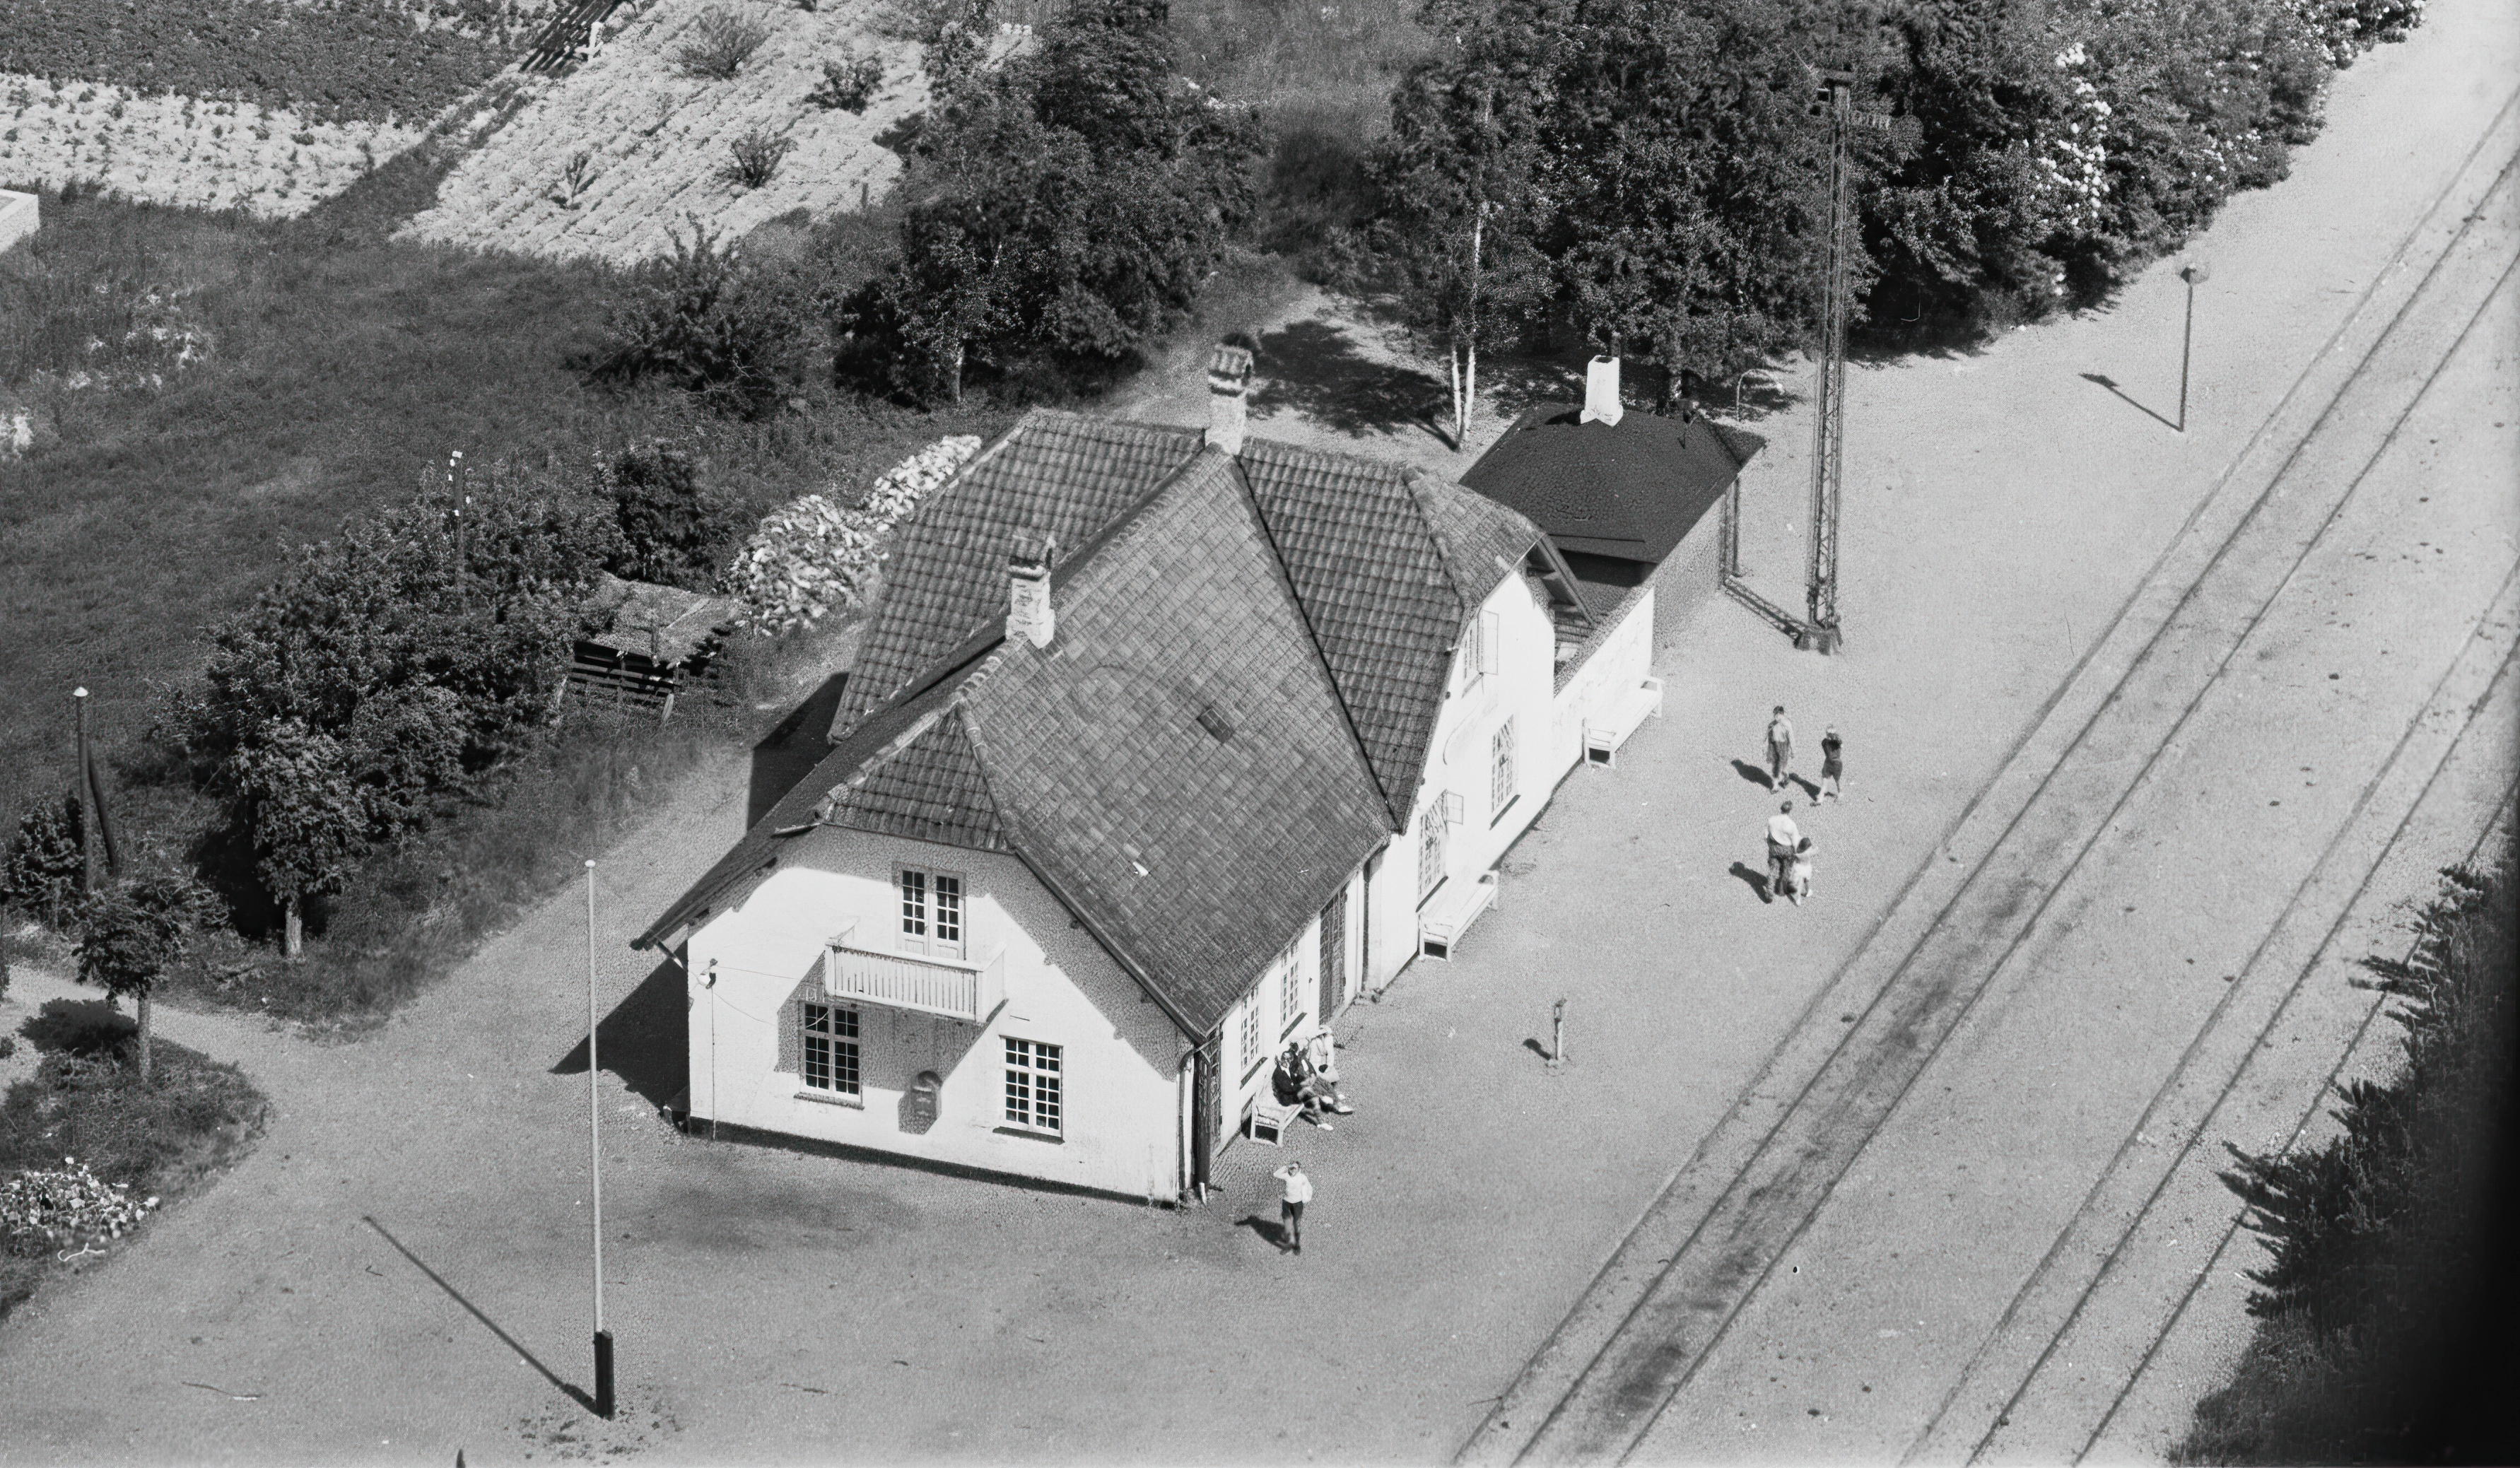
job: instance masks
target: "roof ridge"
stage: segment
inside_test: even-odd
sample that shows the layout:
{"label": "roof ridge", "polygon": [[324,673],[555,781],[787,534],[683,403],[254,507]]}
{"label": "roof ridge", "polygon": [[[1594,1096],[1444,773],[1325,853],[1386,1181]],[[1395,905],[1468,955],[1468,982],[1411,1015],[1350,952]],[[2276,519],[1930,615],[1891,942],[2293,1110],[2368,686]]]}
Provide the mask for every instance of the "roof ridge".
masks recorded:
{"label": "roof ridge", "polygon": [[1404,811],[1377,772],[1347,690],[1330,660],[1312,607],[1294,582],[1292,567],[1248,474],[1243,471],[1238,456],[1233,456],[1234,479],[1269,552],[1269,557],[1278,574],[1278,583],[1301,625],[1349,735],[1349,743],[1397,830],[1405,828],[1407,821]]}

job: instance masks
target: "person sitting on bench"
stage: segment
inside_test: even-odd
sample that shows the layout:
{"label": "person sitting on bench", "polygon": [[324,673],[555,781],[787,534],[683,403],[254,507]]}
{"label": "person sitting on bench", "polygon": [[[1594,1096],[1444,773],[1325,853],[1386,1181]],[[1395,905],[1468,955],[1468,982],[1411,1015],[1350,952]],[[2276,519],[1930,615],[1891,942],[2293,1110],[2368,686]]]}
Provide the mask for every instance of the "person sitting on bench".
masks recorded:
{"label": "person sitting on bench", "polygon": [[1302,1106],[1305,1119],[1326,1130],[1331,1125],[1325,1117],[1326,1112],[1345,1112],[1353,1110],[1316,1071],[1298,1044],[1290,1042],[1279,1058],[1272,1077],[1273,1091],[1280,1104]]}

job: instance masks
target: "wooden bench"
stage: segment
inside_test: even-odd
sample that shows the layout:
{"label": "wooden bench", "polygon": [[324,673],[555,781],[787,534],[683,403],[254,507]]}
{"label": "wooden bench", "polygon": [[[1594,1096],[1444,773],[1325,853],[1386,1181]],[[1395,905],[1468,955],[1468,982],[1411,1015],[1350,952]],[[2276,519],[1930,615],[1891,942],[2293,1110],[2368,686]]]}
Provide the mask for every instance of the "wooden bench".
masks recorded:
{"label": "wooden bench", "polygon": [[1646,717],[1660,717],[1664,685],[1658,677],[1647,677],[1632,688],[1623,690],[1606,699],[1602,707],[1586,717],[1584,725],[1585,756],[1588,763],[1606,767],[1614,764],[1616,752]]}
{"label": "wooden bench", "polygon": [[1275,1145],[1282,1145],[1282,1137],[1286,1128],[1301,1115],[1301,1107],[1279,1104],[1268,1098],[1254,1098],[1244,1120],[1243,1131],[1252,1140]]}
{"label": "wooden bench", "polygon": [[1449,881],[1419,912],[1419,956],[1449,961],[1450,952],[1475,918],[1496,904],[1498,892],[1498,875],[1493,869],[1469,881]]}

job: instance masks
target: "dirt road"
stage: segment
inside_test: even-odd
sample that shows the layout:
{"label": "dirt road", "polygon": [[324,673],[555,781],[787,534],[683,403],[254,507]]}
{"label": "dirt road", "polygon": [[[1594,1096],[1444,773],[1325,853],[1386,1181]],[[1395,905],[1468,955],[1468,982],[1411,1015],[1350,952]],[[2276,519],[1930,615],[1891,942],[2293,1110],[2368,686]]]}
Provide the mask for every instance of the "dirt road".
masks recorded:
{"label": "dirt road", "polygon": [[[2475,836],[2480,768],[2456,699],[2498,676],[2487,610],[2511,563],[2510,443],[2461,357],[2425,389],[2392,366],[2350,402],[2335,391],[2418,286],[2472,205],[2424,224],[2520,74],[2520,24],[2501,0],[2443,0],[2415,39],[2358,64],[2287,185],[2236,201],[2213,237],[2189,433],[2178,436],[2083,375],[2166,402],[2181,301],[2167,261],[2109,312],[2011,334],[1980,354],[1859,372],[1851,394],[1844,656],[1800,657],[1718,601],[1659,650],[1667,707],[1607,771],[1578,772],[1508,863],[1503,899],[1446,965],[1421,965],[1343,1027],[1357,1117],[1291,1142],[1320,1185],[1299,1261],[1249,1232],[1280,1151],[1232,1148],[1224,1199],[1181,1215],[673,1134],[652,1111],[682,1081],[681,977],[624,945],[742,825],[745,771],[716,770],[604,864],[599,891],[608,1301],[629,1411],[596,1424],[569,1397],[589,1375],[582,906],[572,893],[532,913],[370,1040],[329,1048],[232,1035],[275,1107],[261,1150],[107,1267],[0,1326],[0,1462],[535,1460],[646,1451],[660,1460],[1441,1460],[1472,1434],[1541,1347],[1662,1198],[1717,1203],[1836,1053],[1893,1051],[1823,1083],[1853,1130],[1813,1129],[1812,1179],[1783,1168],[1775,1208],[1741,1197],[1728,1215],[1774,1247],[1739,1255],[1724,1338],[1676,1337],[1687,1359],[1628,1377],[1672,1403],[1624,1420],[1639,1456],[1963,1454],[2001,1418],[2140,1446],[2176,1373],[2214,1369],[2212,1282],[2157,1347],[2142,1346],[2229,1216],[2134,1135],[2199,1110],[2277,1114],[2332,1065],[2354,1027],[2316,1010],[2333,971],[2283,985],[2386,930],[2367,909],[2423,889],[2424,852]],[[1774,701],[1849,731],[1850,800],[1814,817],[1822,885],[1811,907],[1763,906],[1743,879],[1769,797],[1740,773]],[[1784,415],[1752,483],[1750,568],[1785,591],[1798,554],[1799,420]],[[1366,451],[1418,455],[1422,431],[1291,418],[1286,425]],[[1552,1075],[1530,1050],[1556,997],[1570,1001],[1572,1064]],[[2393,450],[2445,486],[2403,495],[2408,467],[2352,453],[2412,401]],[[2301,1056],[2298,1074],[2220,1081],[2240,1049]],[[2280,463],[2332,400],[2322,457],[2287,480]],[[1933,934],[1955,901],[1998,925],[1993,935]],[[1757,1401],[1761,1438],[1701,1402]]]}

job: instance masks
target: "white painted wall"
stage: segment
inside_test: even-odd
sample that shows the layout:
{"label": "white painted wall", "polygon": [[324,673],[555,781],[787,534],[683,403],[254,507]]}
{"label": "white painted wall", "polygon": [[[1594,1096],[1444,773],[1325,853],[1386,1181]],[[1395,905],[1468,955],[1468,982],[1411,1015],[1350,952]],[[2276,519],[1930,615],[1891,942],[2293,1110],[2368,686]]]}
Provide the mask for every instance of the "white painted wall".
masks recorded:
{"label": "white painted wall", "polygon": [[[827,827],[795,838],[781,850],[781,867],[739,906],[708,920],[689,940],[692,1117],[1126,1194],[1170,1198],[1182,1189],[1183,1041],[1173,1023],[1012,857]],[[1004,950],[1008,1001],[985,1026],[861,1004],[862,1105],[807,1097],[798,1073],[781,1067],[782,1008],[803,984],[811,1001],[823,1003],[817,966],[827,940],[854,921],[861,946],[889,946],[899,927],[895,870],[901,864],[964,874],[969,958],[979,962]],[[1064,1128],[1057,1141],[1003,1131],[1006,1036],[1062,1046]],[[937,1121],[922,1134],[902,1130],[902,1097],[922,1068],[942,1076]]]}
{"label": "white painted wall", "polygon": [[[1528,583],[1518,574],[1505,579],[1481,603],[1499,640],[1494,672],[1466,675],[1463,662],[1474,655],[1466,639],[1457,657],[1429,744],[1429,759],[1406,829],[1390,842],[1372,884],[1372,954],[1366,966],[1372,984],[1385,983],[1418,955],[1419,840],[1427,819],[1442,819],[1444,793],[1459,793],[1463,819],[1450,828],[1445,851],[1446,884],[1473,880],[1496,866],[1505,851],[1536,818],[1568,767],[1556,730],[1553,622]],[[1491,757],[1496,731],[1510,718],[1515,726],[1515,775],[1512,797],[1501,809],[1492,798]]]}
{"label": "white painted wall", "polygon": [[1620,605],[1614,625],[1595,631],[1573,675],[1556,695],[1552,753],[1559,778],[1582,762],[1584,754],[1583,730],[1588,715],[1610,704],[1626,690],[1636,688],[1650,674],[1653,635],[1662,599],[1656,581],[1650,579]]}

